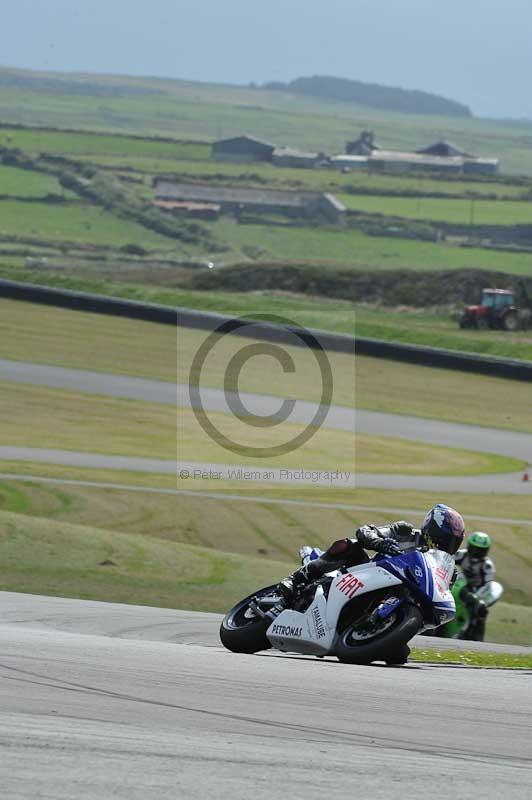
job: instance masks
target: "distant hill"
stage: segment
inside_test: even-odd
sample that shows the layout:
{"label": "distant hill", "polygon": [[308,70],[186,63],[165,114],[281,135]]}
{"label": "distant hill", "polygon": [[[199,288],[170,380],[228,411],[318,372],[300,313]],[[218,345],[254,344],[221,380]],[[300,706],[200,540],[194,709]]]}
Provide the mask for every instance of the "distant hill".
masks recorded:
{"label": "distant hill", "polygon": [[288,83],[272,82],[264,84],[263,88],[271,90],[281,90],[328,100],[351,102],[379,110],[423,114],[431,114],[461,117],[472,117],[472,112],[467,106],[440,96],[417,90],[410,90],[397,87],[389,87],[352,80],[326,76],[315,76],[311,77],[300,77]]}
{"label": "distant hill", "polygon": [[99,97],[121,97],[129,95],[164,94],[163,90],[151,85],[141,79],[132,79],[127,84],[121,76],[89,75],[77,73],[59,73],[24,70],[0,66],[0,88],[35,91],[54,94],[75,95]]}

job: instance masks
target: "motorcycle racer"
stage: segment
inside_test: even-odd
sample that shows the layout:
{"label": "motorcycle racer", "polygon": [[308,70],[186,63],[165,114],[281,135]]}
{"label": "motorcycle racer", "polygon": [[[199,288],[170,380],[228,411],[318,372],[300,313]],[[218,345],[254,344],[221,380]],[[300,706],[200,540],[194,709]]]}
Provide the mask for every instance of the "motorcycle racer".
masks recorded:
{"label": "motorcycle racer", "polygon": [[[363,525],[355,531],[356,539],[346,538],[335,541],[325,553],[307,563],[279,583],[278,590],[285,603],[289,604],[305,585],[321,577],[325,574],[344,567],[350,567],[371,561],[365,550],[372,550],[379,554],[392,556],[418,549],[423,552],[433,548],[441,550],[454,557],[463,541],[465,530],[464,520],[456,510],[444,504],[437,504],[427,512],[420,530],[416,530],[413,525],[403,520],[397,521],[385,526]],[[390,655],[387,660],[388,664],[405,664],[411,649],[405,644],[401,649]]]}
{"label": "motorcycle racer", "polygon": [[463,574],[467,582],[466,586],[460,591],[460,597],[464,603],[470,615],[470,621],[466,630],[461,633],[460,638],[469,640],[480,641],[484,640],[488,612],[488,608],[485,602],[477,596],[477,591],[494,579],[495,569],[492,559],[488,557],[491,544],[491,540],[488,534],[477,530],[468,537],[466,549],[462,549],[457,552],[455,560],[458,567]]}
{"label": "motorcycle racer", "polygon": [[301,587],[331,571],[364,563],[370,560],[364,549],[372,550],[383,555],[396,555],[416,549],[426,550],[433,548],[442,550],[454,556],[462,543],[465,530],[463,518],[457,511],[444,504],[438,504],[427,512],[420,530],[415,530],[413,525],[402,520],[383,526],[365,525],[357,529],[355,533],[356,539],[345,538],[336,541],[318,558],[309,562],[280,582],[278,588],[285,602],[289,602]]}

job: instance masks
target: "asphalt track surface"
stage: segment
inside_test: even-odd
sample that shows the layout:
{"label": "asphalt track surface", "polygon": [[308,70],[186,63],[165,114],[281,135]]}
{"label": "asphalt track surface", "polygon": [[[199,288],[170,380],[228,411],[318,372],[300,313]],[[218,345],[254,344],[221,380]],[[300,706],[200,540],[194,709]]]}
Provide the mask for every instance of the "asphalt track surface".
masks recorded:
{"label": "asphalt track surface", "polygon": [[[528,463],[532,462],[532,434],[486,428],[393,414],[351,409],[334,405],[329,408],[323,427],[416,441],[431,444],[510,456]],[[0,360],[0,379],[10,381],[130,399],[187,407],[191,405],[188,386],[153,380],[4,360]],[[312,484],[446,492],[532,494],[532,482],[523,482],[521,473],[475,476],[441,476],[362,473],[357,471],[354,453],[353,472],[347,480],[340,478],[291,477],[272,470],[274,476],[255,478],[260,482],[307,485]],[[220,479],[231,479],[230,472],[241,467],[235,465],[164,460],[141,458],[132,458],[47,449],[2,447],[0,451],[0,459],[53,463],[78,467],[89,467],[169,474],[187,469],[194,478],[194,472],[221,471]],[[238,398],[252,414],[270,415],[279,409],[282,398],[241,393]],[[201,400],[206,411],[229,413],[232,397],[221,390],[201,387]],[[291,422],[308,424],[318,409],[318,404],[298,400],[290,417]]]}
{"label": "asphalt track surface", "polygon": [[341,665],[335,660],[267,653],[250,656],[228,653],[217,642],[218,615],[2,593],[0,597],[0,787],[4,799],[52,798],[59,800],[202,798],[320,798],[324,796],[422,799],[434,794],[469,799],[505,797],[526,800],[532,793],[531,672],[412,664],[399,668]]}

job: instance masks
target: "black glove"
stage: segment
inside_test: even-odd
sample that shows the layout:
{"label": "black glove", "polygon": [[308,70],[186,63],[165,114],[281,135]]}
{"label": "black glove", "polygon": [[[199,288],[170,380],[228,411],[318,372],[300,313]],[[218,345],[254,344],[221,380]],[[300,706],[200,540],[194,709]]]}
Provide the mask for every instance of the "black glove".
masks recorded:
{"label": "black glove", "polygon": [[372,549],[381,554],[386,555],[397,555],[402,553],[401,549],[397,542],[392,538],[382,538],[377,541],[376,540],[372,546]]}
{"label": "black glove", "polygon": [[379,537],[378,528],[373,525],[363,525],[356,530],[355,534],[358,541],[363,547],[368,546],[372,546],[375,538]]}
{"label": "black glove", "polygon": [[400,520],[390,525],[390,530],[392,534],[396,537],[407,536],[411,534],[413,530],[413,526],[409,523],[405,521]]}

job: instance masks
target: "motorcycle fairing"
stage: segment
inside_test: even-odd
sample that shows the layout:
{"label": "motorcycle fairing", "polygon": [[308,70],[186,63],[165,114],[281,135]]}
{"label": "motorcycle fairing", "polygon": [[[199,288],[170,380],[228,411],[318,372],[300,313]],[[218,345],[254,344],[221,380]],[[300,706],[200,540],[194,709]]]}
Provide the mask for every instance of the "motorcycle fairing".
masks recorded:
{"label": "motorcycle fairing", "polygon": [[326,616],[327,604],[322,586],[318,586],[312,603],[305,612],[299,612],[291,609],[287,609],[281,612],[267,630],[266,635],[273,646],[280,650],[305,654],[326,655],[331,649],[336,629],[328,627]]}
{"label": "motorcycle fairing", "polygon": [[330,627],[335,629],[338,618],[344,605],[355,597],[384,588],[400,585],[403,581],[401,576],[392,574],[387,570],[382,568],[381,562],[371,561],[370,562],[350,568],[336,576],[331,585],[327,602],[327,622]]}
{"label": "motorcycle fairing", "polygon": [[435,549],[424,553],[414,551],[396,556],[377,556],[375,560],[331,574],[333,578],[326,600],[322,585],[317,588],[313,601],[305,612],[288,609],[283,610],[267,629],[266,636],[276,649],[304,654],[325,655],[331,652],[335,639],[337,622],[343,607],[354,598],[380,589],[403,585],[407,586],[418,599],[425,610],[425,628],[435,627],[454,617],[456,608],[449,586],[454,569],[454,559],[448,554]]}
{"label": "motorcycle fairing", "polygon": [[455,602],[449,587],[454,569],[454,559],[447,553],[435,549],[422,553],[418,550],[391,557],[379,557],[377,562],[381,567],[397,577],[417,595],[421,597],[427,607],[430,605],[435,622],[429,626],[434,627],[448,621],[454,617],[456,610]]}
{"label": "motorcycle fairing", "polygon": [[336,634],[337,621],[342,609],[353,597],[380,589],[400,585],[402,580],[383,569],[375,562],[369,562],[337,573],[333,573],[334,577],[326,600],[322,586],[318,586],[313,601],[307,610],[303,612],[287,609],[281,612],[267,630],[266,636],[276,649],[307,654],[326,654],[331,651]]}

